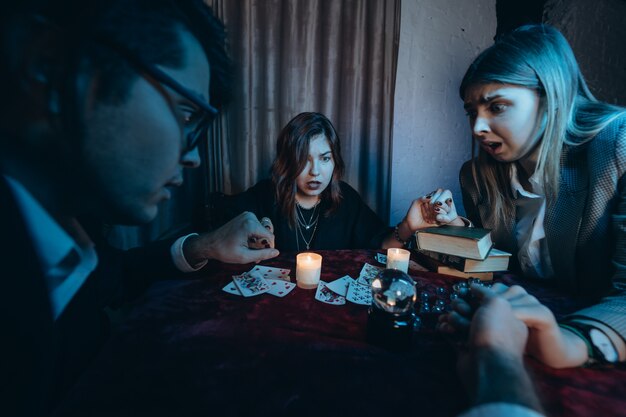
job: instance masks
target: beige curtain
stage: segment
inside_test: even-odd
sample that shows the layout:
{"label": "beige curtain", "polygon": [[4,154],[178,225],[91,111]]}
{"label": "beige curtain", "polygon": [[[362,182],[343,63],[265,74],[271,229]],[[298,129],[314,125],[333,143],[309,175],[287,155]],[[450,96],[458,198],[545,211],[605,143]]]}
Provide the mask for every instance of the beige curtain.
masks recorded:
{"label": "beige curtain", "polygon": [[215,184],[215,190],[231,193],[240,192],[267,176],[275,154],[276,138],[281,128],[295,115],[304,111],[317,111],[326,114],[334,124],[342,141],[342,153],[347,166],[345,180],[358,190],[366,201],[385,221],[389,215],[390,172],[393,104],[400,21],[400,0],[206,0],[227,27],[230,49],[235,64],[232,102],[223,117],[218,139],[221,158],[214,153],[208,158],[213,178],[221,178],[222,184]]}

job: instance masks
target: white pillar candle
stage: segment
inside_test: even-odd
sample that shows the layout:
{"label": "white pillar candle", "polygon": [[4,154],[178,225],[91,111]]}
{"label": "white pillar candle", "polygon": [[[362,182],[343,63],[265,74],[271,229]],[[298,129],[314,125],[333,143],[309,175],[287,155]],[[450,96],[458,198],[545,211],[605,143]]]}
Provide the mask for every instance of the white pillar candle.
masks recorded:
{"label": "white pillar candle", "polygon": [[410,254],[408,250],[397,248],[389,248],[387,252],[387,269],[396,269],[406,273],[408,273]]}
{"label": "white pillar candle", "polygon": [[304,289],[312,289],[317,287],[320,279],[322,259],[321,255],[313,253],[302,253],[297,255],[296,276],[297,286]]}

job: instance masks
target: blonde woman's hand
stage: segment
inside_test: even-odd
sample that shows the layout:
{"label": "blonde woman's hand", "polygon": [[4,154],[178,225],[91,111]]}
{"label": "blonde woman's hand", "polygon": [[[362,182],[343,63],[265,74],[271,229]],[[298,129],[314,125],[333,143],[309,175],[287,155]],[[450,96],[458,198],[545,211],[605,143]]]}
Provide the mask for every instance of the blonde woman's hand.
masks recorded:
{"label": "blonde woman's hand", "polygon": [[[501,283],[495,283],[492,288],[493,292],[508,301],[515,317],[523,322],[530,330],[525,352],[547,365],[556,368],[574,367],[582,365],[587,359],[587,350],[584,341],[572,333],[559,327],[555,317],[549,308],[539,302],[537,298],[527,293],[525,289],[516,285],[509,287]],[[455,332],[467,330],[471,324],[471,308],[465,300],[455,300],[452,305],[453,311],[440,318],[439,329],[448,332]]]}
{"label": "blonde woman's hand", "polygon": [[545,364],[555,368],[575,367],[584,364],[587,359],[587,349],[583,340],[572,333],[559,327],[555,317],[551,310],[520,286],[516,285],[509,287],[501,283],[495,283],[492,289],[507,299],[511,305],[516,317],[525,323],[529,329],[529,338],[526,349],[527,353]]}

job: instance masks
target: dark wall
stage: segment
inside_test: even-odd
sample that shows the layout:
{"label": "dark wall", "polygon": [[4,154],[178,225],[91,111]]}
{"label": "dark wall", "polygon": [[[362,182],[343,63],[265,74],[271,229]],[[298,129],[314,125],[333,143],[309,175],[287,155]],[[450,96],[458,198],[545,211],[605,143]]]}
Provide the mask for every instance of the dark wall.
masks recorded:
{"label": "dark wall", "polygon": [[541,23],[543,15],[545,0],[529,0],[525,1],[513,0],[497,0],[496,5],[497,27],[496,38],[503,34],[508,32],[522,25],[534,23]]}
{"label": "dark wall", "polygon": [[626,106],[626,1],[622,0],[530,0],[526,1],[496,0],[497,30],[496,37],[517,27],[529,23],[546,23],[557,27],[569,41],[591,90],[598,99],[611,103]]}
{"label": "dark wall", "polygon": [[626,1],[622,0],[546,0],[543,21],[560,29],[572,46],[582,71],[594,95],[600,100],[626,107]]}

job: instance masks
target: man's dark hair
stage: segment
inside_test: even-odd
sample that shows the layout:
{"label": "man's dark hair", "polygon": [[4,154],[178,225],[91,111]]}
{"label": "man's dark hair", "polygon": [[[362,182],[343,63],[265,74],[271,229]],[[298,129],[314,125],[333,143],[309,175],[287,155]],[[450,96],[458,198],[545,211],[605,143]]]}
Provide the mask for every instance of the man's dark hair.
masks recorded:
{"label": "man's dark hair", "polygon": [[58,38],[50,44],[59,49],[50,54],[49,71],[52,86],[59,98],[59,113],[63,127],[74,134],[80,125],[79,107],[81,91],[77,86],[77,75],[86,68],[99,74],[96,97],[102,101],[115,102],[126,100],[130,83],[138,76],[137,71],[114,50],[102,46],[97,40],[105,39],[124,46],[128,51],[147,63],[175,67],[182,65],[182,43],[177,30],[182,26],[197,38],[207,55],[211,71],[210,95],[212,104],[218,108],[223,106],[229,87],[230,62],[225,50],[225,28],[202,0],[110,0],[104,1],[72,0],[26,1],[3,11],[0,51],[3,64],[1,93],[3,103],[1,109],[8,123],[14,123],[29,105],[27,95],[23,89],[23,64],[20,60],[19,48],[26,43],[33,41],[32,33],[45,26]]}

